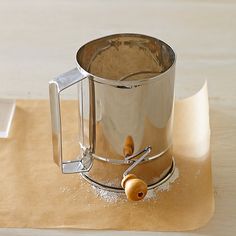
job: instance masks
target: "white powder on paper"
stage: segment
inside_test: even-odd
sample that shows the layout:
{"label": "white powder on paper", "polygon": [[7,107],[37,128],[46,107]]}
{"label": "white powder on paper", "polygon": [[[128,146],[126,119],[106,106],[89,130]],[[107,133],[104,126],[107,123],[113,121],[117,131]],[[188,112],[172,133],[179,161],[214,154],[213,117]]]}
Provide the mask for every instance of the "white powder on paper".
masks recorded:
{"label": "white powder on paper", "polygon": [[[175,168],[175,170],[172,176],[165,182],[159,186],[154,189],[152,189],[148,190],[147,194],[143,200],[141,201],[147,201],[154,200],[158,198],[158,192],[169,191],[170,191],[172,183],[173,184],[179,176],[179,169],[177,168]],[[101,199],[109,203],[115,203],[119,201],[127,201],[127,200],[124,193],[118,193],[105,190],[99,188],[94,186],[92,186],[92,189],[96,196],[96,197]]]}
{"label": "white powder on paper", "polygon": [[175,181],[179,176],[179,169],[177,168],[175,168],[175,170],[171,177],[165,182],[159,186],[157,187],[157,191],[163,192],[164,191],[170,191],[171,187],[171,184],[175,182]]}
{"label": "white powder on paper", "polygon": [[97,197],[109,203],[116,203],[117,201],[121,201],[126,199],[124,193],[120,193],[104,190],[94,186],[92,186],[92,189],[96,196]]}
{"label": "white powder on paper", "polygon": [[[125,193],[120,193],[104,190],[95,186],[91,185],[91,188],[88,188],[88,192],[92,191],[93,194],[98,198],[108,203],[114,203],[127,201],[127,199],[125,195]],[[158,194],[159,192],[170,191],[172,183],[173,184],[179,176],[179,169],[175,167],[175,170],[172,176],[165,182],[159,186],[154,189],[149,189],[145,197],[142,201],[158,200]],[[72,187],[73,188],[66,186],[61,186],[60,189],[61,192],[68,195],[72,200],[76,200],[80,194],[76,186]],[[86,183],[82,181],[81,185]],[[112,186],[111,182],[109,186]]]}
{"label": "white powder on paper", "polygon": [[157,199],[158,195],[157,197],[157,193],[156,189],[152,189],[148,190],[148,191],[144,199],[142,200],[144,201],[148,201],[152,200]]}

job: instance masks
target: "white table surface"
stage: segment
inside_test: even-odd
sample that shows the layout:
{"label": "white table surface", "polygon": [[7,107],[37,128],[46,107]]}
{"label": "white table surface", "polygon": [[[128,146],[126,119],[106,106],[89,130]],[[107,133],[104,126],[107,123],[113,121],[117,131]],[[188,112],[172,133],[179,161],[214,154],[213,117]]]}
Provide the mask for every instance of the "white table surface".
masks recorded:
{"label": "white table surface", "polygon": [[[74,60],[76,51],[80,46],[89,40],[108,34],[122,32],[135,32],[147,34],[162,39],[174,47],[178,55],[176,89],[178,96],[188,96],[198,89],[203,80],[207,79],[209,87],[210,113],[211,117],[213,174],[215,190],[216,210],[213,218],[206,226],[193,232],[188,232],[184,235],[236,235],[236,101],[236,1],[230,0],[205,1],[201,0],[160,1],[156,0],[122,0],[118,1],[106,0],[43,0],[39,1],[25,0],[0,0],[0,98],[48,98],[48,81],[55,76],[75,66]],[[0,235],[61,235],[110,235],[111,231],[52,230],[21,229],[0,229]],[[112,235],[182,235],[183,233],[132,232],[124,232],[112,231]]]}

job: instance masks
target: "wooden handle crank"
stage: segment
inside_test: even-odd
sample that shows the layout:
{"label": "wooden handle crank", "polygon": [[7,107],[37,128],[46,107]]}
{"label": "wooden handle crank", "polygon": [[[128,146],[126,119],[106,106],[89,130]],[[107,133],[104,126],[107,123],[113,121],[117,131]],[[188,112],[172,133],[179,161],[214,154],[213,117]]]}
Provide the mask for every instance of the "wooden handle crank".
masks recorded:
{"label": "wooden handle crank", "polygon": [[[129,175],[125,175],[122,180],[121,185],[125,190],[125,194],[126,194],[128,200],[133,201],[138,201],[142,199],[146,196],[147,192],[147,184],[142,180],[138,178],[133,174],[127,174]],[[134,151],[134,142],[132,136],[127,136],[127,137],[124,144],[123,152],[125,157],[128,157],[132,155]]]}
{"label": "wooden handle crank", "polygon": [[127,157],[132,155],[134,151],[134,142],[132,136],[127,136],[125,140],[123,151],[124,156]]}
{"label": "wooden handle crank", "polygon": [[141,200],[146,196],[147,192],[147,184],[142,180],[138,178],[133,174],[129,174],[123,177],[125,178],[122,179],[121,186],[125,189],[125,193],[127,197],[128,200],[133,201],[137,201]]}

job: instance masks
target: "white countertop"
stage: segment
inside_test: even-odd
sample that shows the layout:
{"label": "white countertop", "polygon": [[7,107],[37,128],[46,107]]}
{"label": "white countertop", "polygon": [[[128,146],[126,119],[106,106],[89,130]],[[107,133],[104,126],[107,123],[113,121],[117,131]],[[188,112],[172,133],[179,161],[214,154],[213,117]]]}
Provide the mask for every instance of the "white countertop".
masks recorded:
{"label": "white countertop", "polygon": [[[129,32],[134,32],[146,34],[162,39],[172,45],[178,55],[176,87],[177,95],[181,97],[190,95],[200,87],[204,79],[208,80],[212,136],[212,155],[216,205],[215,215],[206,226],[196,231],[185,233],[187,235],[236,235],[236,150],[235,146],[236,138],[236,2],[232,0],[217,0],[213,1],[193,0],[185,1],[169,0],[165,1],[151,0],[122,0],[118,1],[104,0],[66,0],[44,0],[40,1],[20,0],[0,0],[0,98],[48,98],[48,81],[57,75],[75,66],[74,60],[76,51],[80,46],[89,40],[112,33]],[[0,235],[61,235],[110,235],[111,231],[52,230],[13,229],[0,229]],[[112,235],[182,235],[183,233],[131,232],[116,232]]]}

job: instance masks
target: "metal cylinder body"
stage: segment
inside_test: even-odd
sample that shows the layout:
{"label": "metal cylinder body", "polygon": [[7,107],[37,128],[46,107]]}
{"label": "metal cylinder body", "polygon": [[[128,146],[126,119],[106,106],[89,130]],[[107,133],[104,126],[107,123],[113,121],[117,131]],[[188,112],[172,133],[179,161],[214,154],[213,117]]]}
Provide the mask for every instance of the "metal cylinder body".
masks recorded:
{"label": "metal cylinder body", "polygon": [[171,168],[172,158],[171,145],[172,147],[172,128],[175,72],[175,55],[172,49],[165,43],[157,39],[147,36],[135,34],[119,34],[106,37],[89,42],[80,49],[77,54],[78,69],[84,77],[88,77],[88,80],[83,80],[78,84],[79,98],[80,145],[82,149],[89,148],[93,154],[94,160],[93,166],[90,171],[84,174],[89,178],[105,186],[119,187],[123,172],[129,167],[124,161],[124,145],[127,137],[133,137],[134,153],[138,152],[148,146],[152,146],[152,151],[143,163],[141,163],[135,168],[134,173],[144,179],[148,184],[152,184],[159,179]]}

